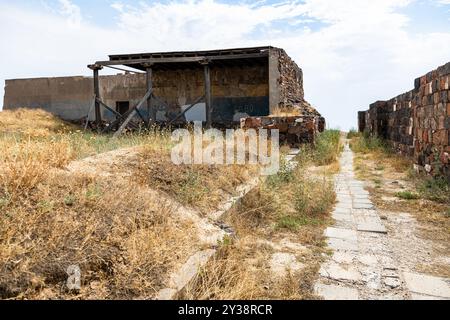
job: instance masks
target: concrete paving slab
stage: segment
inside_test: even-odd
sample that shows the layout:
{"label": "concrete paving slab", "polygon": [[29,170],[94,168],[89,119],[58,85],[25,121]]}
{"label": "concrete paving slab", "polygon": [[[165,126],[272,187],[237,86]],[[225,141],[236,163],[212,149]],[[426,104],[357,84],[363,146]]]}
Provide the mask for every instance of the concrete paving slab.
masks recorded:
{"label": "concrete paving slab", "polygon": [[387,234],[387,231],[385,227],[380,223],[375,223],[370,222],[366,223],[361,223],[357,225],[357,231],[359,232],[376,233],[383,234]]}
{"label": "concrete paving slab", "polygon": [[332,249],[336,250],[349,251],[358,251],[358,246],[357,242],[339,239],[334,238],[330,238],[329,240],[328,238],[328,246]]}
{"label": "concrete paving slab", "polygon": [[357,282],[361,280],[361,275],[357,269],[351,266],[345,268],[339,264],[335,263],[329,263],[321,268],[319,273],[323,277],[338,281],[346,281]]}
{"label": "concrete paving slab", "polygon": [[351,300],[359,300],[359,294],[356,289],[347,287],[341,286],[322,284],[317,284],[315,287],[315,291],[317,295],[322,297],[326,300],[336,300],[340,301]]}
{"label": "concrete paving slab", "polygon": [[351,215],[352,213],[352,209],[350,208],[336,208],[333,210],[333,214],[346,214]]}
{"label": "concrete paving slab", "polygon": [[350,214],[333,214],[332,217],[334,219],[337,221],[343,222],[354,223],[354,217]]}
{"label": "concrete paving slab", "polygon": [[334,238],[346,240],[354,242],[358,241],[357,240],[357,232],[354,230],[349,229],[337,228],[330,227],[325,231],[325,235],[330,238]]}
{"label": "concrete paving slab", "polygon": [[411,299],[415,301],[424,301],[431,300],[435,301],[440,300],[450,300],[445,298],[440,297],[436,297],[432,296],[422,295],[414,293],[411,294]]}
{"label": "concrete paving slab", "polygon": [[353,208],[356,209],[373,209],[374,207],[375,206],[371,203],[369,203],[359,202],[355,201],[353,205]]}
{"label": "concrete paving slab", "polygon": [[333,254],[332,260],[338,263],[348,264],[352,264],[355,260],[356,262],[357,255],[354,253],[348,252],[344,252],[338,251]]}
{"label": "concrete paving slab", "polygon": [[404,272],[403,275],[408,288],[412,292],[421,295],[431,296],[445,298],[450,299],[450,287],[449,283],[450,279],[446,279],[422,274]]}

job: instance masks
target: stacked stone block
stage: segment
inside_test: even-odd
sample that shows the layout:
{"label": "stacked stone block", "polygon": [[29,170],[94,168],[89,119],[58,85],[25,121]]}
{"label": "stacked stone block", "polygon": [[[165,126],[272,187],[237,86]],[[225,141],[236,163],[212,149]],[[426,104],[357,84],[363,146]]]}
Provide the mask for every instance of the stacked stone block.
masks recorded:
{"label": "stacked stone block", "polygon": [[449,144],[450,138],[450,62],[415,80],[415,88],[388,101],[379,101],[371,105],[369,111],[358,113],[359,131],[368,131],[371,135],[375,135],[390,141],[397,152],[413,157],[417,166],[432,174],[444,174],[450,181],[450,171],[449,160],[450,148]]}

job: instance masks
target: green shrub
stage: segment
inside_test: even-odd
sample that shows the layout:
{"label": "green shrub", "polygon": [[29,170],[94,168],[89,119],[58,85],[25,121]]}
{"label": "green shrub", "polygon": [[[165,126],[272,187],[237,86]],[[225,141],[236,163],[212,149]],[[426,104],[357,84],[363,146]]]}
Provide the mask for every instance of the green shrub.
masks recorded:
{"label": "green shrub", "polygon": [[287,183],[291,182],[294,178],[293,172],[294,172],[286,160],[287,159],[281,158],[280,167],[279,172],[275,175],[269,176],[267,179],[267,184],[271,187],[276,187],[280,185],[280,184]]}
{"label": "green shrub", "polygon": [[355,137],[360,137],[361,135],[362,134],[358,132],[354,129],[351,129],[347,135],[347,139],[351,139]]}
{"label": "green shrub", "polygon": [[447,181],[445,177],[436,176],[438,177],[428,177],[420,182],[417,188],[422,197],[434,201],[444,203],[450,203],[450,186]]}
{"label": "green shrub", "polygon": [[339,130],[327,130],[318,136],[315,147],[313,151],[313,159],[316,165],[328,165],[334,162],[338,159],[340,151],[340,140],[341,134]]}
{"label": "green shrub", "polygon": [[368,153],[372,151],[378,151],[386,153],[391,153],[389,146],[386,141],[377,136],[371,136],[366,132],[361,136],[353,140],[350,145],[353,151],[359,153]]}
{"label": "green shrub", "polygon": [[401,199],[408,200],[415,200],[420,199],[420,196],[418,194],[408,191],[404,191],[396,193],[396,197],[397,197]]}

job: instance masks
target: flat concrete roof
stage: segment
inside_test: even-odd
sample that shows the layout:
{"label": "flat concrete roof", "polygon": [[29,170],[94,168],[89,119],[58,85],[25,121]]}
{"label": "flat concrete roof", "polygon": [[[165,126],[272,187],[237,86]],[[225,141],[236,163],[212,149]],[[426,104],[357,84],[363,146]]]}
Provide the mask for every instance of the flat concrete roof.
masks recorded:
{"label": "flat concrete roof", "polygon": [[245,65],[249,66],[256,65],[263,65],[267,64],[270,50],[276,48],[269,46],[257,47],[198,51],[165,52],[153,53],[145,53],[125,54],[109,55],[110,61],[97,61],[94,65],[103,66],[107,66],[122,65],[141,70],[145,70],[148,65],[152,65],[152,68],[159,69],[170,69],[197,68],[201,67],[201,63],[211,63],[212,65],[227,66],[240,66]]}

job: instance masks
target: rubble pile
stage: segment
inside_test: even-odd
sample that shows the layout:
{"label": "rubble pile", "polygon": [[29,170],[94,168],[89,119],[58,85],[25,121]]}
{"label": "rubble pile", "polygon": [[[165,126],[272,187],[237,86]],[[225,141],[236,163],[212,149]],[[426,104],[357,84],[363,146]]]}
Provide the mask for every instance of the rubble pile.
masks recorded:
{"label": "rubble pile", "polygon": [[256,129],[279,130],[280,136],[280,144],[287,144],[292,147],[298,147],[303,144],[314,144],[318,133],[324,131],[325,127],[325,118],[318,116],[299,116],[279,117],[270,116],[266,117],[260,117],[246,118],[241,120],[241,128],[245,130],[250,129]]}

